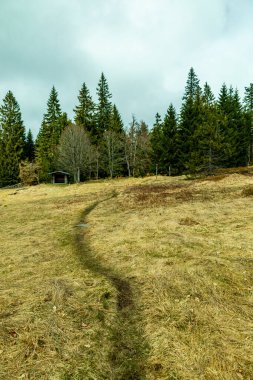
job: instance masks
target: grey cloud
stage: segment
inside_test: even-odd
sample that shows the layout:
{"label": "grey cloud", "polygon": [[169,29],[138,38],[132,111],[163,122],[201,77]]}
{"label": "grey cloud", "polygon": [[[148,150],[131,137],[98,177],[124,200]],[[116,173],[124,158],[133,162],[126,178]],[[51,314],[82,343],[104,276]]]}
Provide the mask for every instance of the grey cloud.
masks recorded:
{"label": "grey cloud", "polygon": [[10,88],[19,101],[27,129],[31,127],[37,134],[45,108],[48,96],[53,84],[57,88],[62,107],[72,118],[72,111],[77,101],[77,95],[83,81],[87,83],[94,98],[96,97],[96,87],[102,70],[105,73],[115,102],[120,110],[126,124],[130,121],[132,112],[139,119],[143,119],[152,125],[156,111],[164,114],[171,101],[179,108],[189,67],[194,67],[202,82],[207,80],[217,95],[223,81],[237,86],[241,93],[252,80],[251,64],[252,60],[252,20],[253,2],[249,0],[166,0],[95,0],[91,1],[79,0],[0,0],[0,46],[1,50],[0,69],[0,94],[2,98]]}

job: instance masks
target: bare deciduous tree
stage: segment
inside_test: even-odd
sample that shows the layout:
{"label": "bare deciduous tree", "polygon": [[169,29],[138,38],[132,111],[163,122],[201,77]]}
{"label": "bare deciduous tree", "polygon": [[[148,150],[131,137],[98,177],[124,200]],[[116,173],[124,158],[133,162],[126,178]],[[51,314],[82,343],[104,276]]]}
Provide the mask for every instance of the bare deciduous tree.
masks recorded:
{"label": "bare deciduous tree", "polygon": [[92,165],[94,161],[94,155],[93,148],[90,141],[88,134],[82,126],[72,124],[66,127],[61,136],[60,141],[58,146],[57,163],[58,167],[67,171],[73,176],[75,182],[80,182],[80,174],[91,176]]}
{"label": "bare deciduous tree", "polygon": [[150,141],[149,137],[148,128],[146,124],[142,121],[138,123],[133,115],[132,121],[128,130],[126,131],[124,145],[125,159],[129,176],[143,175],[147,173],[149,168],[150,162]]}
{"label": "bare deciduous tree", "polygon": [[105,146],[105,158],[104,156],[105,166],[106,171],[110,176],[112,179],[114,176],[122,171],[122,165],[124,160],[123,151],[124,153],[123,146],[123,135],[114,131],[110,130],[104,132],[103,139]]}

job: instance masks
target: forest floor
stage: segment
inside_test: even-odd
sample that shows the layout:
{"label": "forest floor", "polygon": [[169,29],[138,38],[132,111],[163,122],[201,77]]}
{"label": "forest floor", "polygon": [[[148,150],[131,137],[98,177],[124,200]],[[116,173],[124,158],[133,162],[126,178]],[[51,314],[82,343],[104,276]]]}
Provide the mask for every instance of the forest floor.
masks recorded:
{"label": "forest floor", "polygon": [[183,177],[154,177],[92,181],[77,185],[42,185],[17,189],[0,189],[1,242],[0,251],[0,379],[93,380],[203,380],[253,380],[253,176],[249,173],[239,174],[226,174],[201,180],[188,180]]}

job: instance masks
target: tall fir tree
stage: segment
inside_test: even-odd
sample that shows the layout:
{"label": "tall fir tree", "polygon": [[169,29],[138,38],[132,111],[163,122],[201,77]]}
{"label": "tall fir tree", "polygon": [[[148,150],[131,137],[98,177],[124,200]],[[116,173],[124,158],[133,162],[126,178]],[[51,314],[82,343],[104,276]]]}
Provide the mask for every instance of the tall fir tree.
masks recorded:
{"label": "tall fir tree", "polygon": [[19,179],[19,164],[22,158],[24,158],[25,138],[25,130],[19,105],[11,91],[8,92],[3,100],[3,104],[0,108],[0,182],[0,186],[11,185],[17,183]]}
{"label": "tall fir tree", "polygon": [[89,132],[91,136],[96,136],[95,110],[95,104],[93,101],[88,88],[84,82],[78,94],[78,97],[79,103],[74,109],[74,114],[75,112],[74,119],[75,123],[83,127]]}
{"label": "tall fir tree", "polygon": [[166,114],[164,120],[162,127],[161,146],[162,144],[161,161],[161,167],[162,173],[169,175],[173,174],[177,174],[179,170],[179,145],[177,124],[177,120],[176,111],[173,105],[174,104],[170,104]]}
{"label": "tall fir tree", "polygon": [[220,131],[217,107],[214,96],[209,85],[205,83],[201,100],[199,104],[199,115],[201,115],[200,121],[195,129],[193,139],[195,142],[195,148],[191,155],[189,165],[192,173],[197,174],[213,174],[214,170],[220,166],[223,155],[223,151],[224,147],[223,142],[223,136]]}
{"label": "tall fir tree", "polygon": [[232,106],[233,111],[231,120],[231,124],[233,124],[232,128],[234,129],[235,133],[235,155],[233,165],[236,166],[244,166],[248,164],[249,157],[248,156],[248,149],[250,138],[250,132],[247,128],[246,121],[244,115],[243,108],[237,88],[234,92],[232,97],[233,107]]}
{"label": "tall fir tree", "polygon": [[248,144],[248,164],[252,164],[253,162],[253,83],[250,83],[249,87],[245,87],[244,106],[245,121],[247,133],[249,137]]}
{"label": "tall fir tree", "polygon": [[155,122],[152,129],[150,134],[151,152],[151,170],[152,172],[156,172],[156,174],[161,173],[162,167],[161,162],[162,164],[162,150],[163,152],[162,145],[162,121],[160,113],[156,113],[155,118]]}
{"label": "tall fir tree", "polygon": [[58,98],[58,93],[53,85],[47,104],[47,112],[44,114],[42,123],[36,142],[36,157],[37,163],[41,166],[42,170],[42,179],[47,179],[49,171],[53,169],[54,165],[56,147],[59,142],[60,137],[62,132],[69,122],[66,113],[62,113],[60,105]]}
{"label": "tall fir tree", "polygon": [[112,108],[109,129],[115,132],[115,133],[122,134],[124,131],[124,127],[122,119],[120,114],[115,104],[114,104]]}
{"label": "tall fir tree", "polygon": [[25,158],[29,160],[28,161],[32,162],[35,158],[35,145],[32,133],[30,129],[29,129],[26,137],[25,146]]}
{"label": "tall fir tree", "polygon": [[201,89],[199,84],[199,80],[193,68],[191,68],[189,72],[187,80],[180,113],[179,133],[180,145],[180,162],[182,169],[187,169],[190,158],[195,148],[194,146],[195,142],[193,138],[194,134],[196,128],[200,122],[201,98]]}
{"label": "tall fir tree", "polygon": [[233,89],[231,85],[228,90],[227,85],[223,84],[219,95],[218,102],[218,106],[220,122],[220,128],[222,133],[224,137],[225,147],[225,154],[223,162],[223,166],[227,167],[231,167],[243,165],[246,165],[247,161],[248,151],[248,141],[249,137],[247,131],[245,120],[242,107],[239,96],[238,91]]}
{"label": "tall fir tree", "polygon": [[97,140],[100,140],[103,135],[104,132],[110,129],[111,116],[112,108],[111,98],[112,96],[109,90],[109,86],[107,81],[103,73],[102,72],[98,85],[97,90],[98,102],[96,112]]}

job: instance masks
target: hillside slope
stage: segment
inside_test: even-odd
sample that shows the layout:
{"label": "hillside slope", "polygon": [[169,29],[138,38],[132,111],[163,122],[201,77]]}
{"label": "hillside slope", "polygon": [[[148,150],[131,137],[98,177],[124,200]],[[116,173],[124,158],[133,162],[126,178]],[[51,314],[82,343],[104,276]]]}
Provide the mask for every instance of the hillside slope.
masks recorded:
{"label": "hillside slope", "polygon": [[24,189],[0,191],[1,232],[0,265],[1,276],[0,317],[0,378],[9,379],[144,379],[179,380],[253,379],[253,373],[253,252],[252,228],[253,214],[253,176],[233,174],[211,180],[188,181],[183,178],[150,178],[92,182],[80,185],[63,186],[43,185]]}

